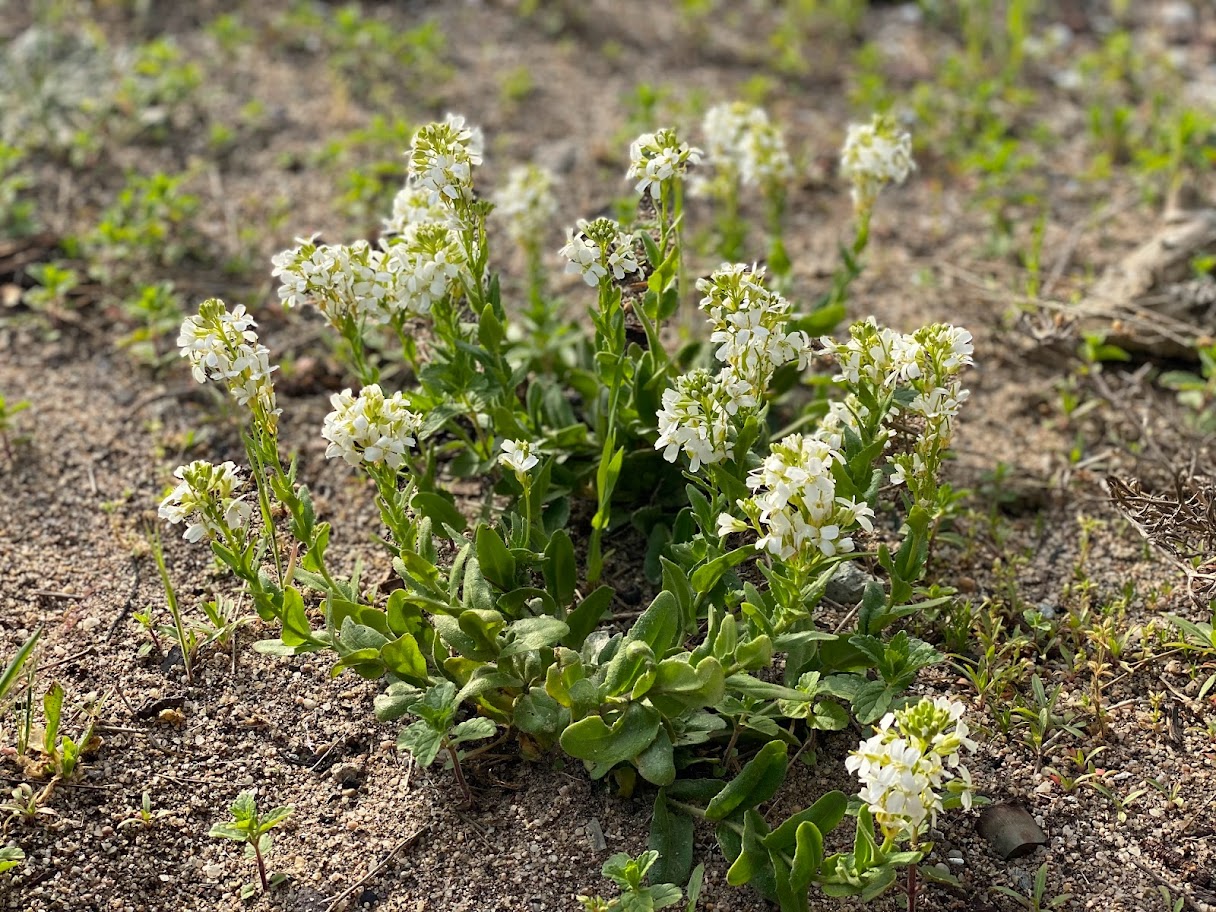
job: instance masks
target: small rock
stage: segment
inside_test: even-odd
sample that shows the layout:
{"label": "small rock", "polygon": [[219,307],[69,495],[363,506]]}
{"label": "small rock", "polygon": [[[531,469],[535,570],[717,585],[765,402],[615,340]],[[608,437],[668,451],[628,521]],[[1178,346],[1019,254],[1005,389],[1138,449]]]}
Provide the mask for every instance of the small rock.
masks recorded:
{"label": "small rock", "polygon": [[865,571],[855,562],[847,562],[840,565],[837,571],[827,585],[825,592],[826,597],[843,605],[852,606],[858,603],[862,597],[867,584],[875,579]]}
{"label": "small rock", "polygon": [[605,851],[607,847],[606,841],[600,824],[597,819],[593,818],[586,823],[585,827],[589,843],[593,851],[600,852]]}

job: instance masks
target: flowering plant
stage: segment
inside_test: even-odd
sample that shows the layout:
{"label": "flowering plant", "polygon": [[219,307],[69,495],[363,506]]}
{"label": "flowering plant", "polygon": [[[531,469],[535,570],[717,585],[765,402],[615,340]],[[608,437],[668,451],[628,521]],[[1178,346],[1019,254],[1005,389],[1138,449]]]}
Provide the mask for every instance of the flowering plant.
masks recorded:
{"label": "flowering plant", "polygon": [[[235,463],[185,465],[161,512],[227,564],[279,635],[255,648],[283,654],[330,649],[337,668],[387,682],[375,711],[384,720],[415,716],[397,743],[426,766],[443,751],[469,800],[458,744],[508,729],[529,757],[557,747],[629,793],[641,779],[661,789],[656,800],[654,883],[686,883],[691,869],[692,817],[715,821],[737,884],[752,882],[788,909],[804,908],[811,883],[834,888],[844,864],[824,858],[821,839],[844,816],[845,796],[834,792],[771,831],[754,808],[774,795],[786,773],[787,749],[816,731],[874,722],[950,765],[966,729],[952,716],[954,742],[927,734],[935,723],[900,707],[919,669],[941,659],[933,648],[889,626],[927,602],[919,583],[943,501],[937,478],[965,392],[958,377],[973,354],[967,332],[940,323],[906,335],[860,320],[843,342],[827,336],[841,319],[860,247],[848,254],[832,288],[805,313],[771,285],[764,267],[729,261],[695,284],[707,343],[669,352],[662,329],[693,297],[683,274],[682,192],[703,154],[668,128],[638,137],[625,176],[644,199],[633,224],[602,217],[569,228],[558,256],[595,296],[588,325],[562,317],[541,272],[538,235],[553,215],[552,180],[537,169],[515,172],[496,198],[505,229],[528,258],[527,307],[507,310],[499,277],[489,269],[491,204],[475,189],[483,142],[479,131],[452,117],[419,129],[408,155],[409,177],[378,240],[329,245],[308,238],[273,259],[284,306],[314,305],[343,340],[355,384],[335,394],[321,429],[327,455],[371,479],[396,582],[384,589],[333,574],[326,558],[330,527],[316,519],[308,490],[280,454],[273,366],[247,312],[212,299],[182,325],[181,346],[197,380],[226,387],[244,417],[249,489]],[[791,170],[780,134],[760,113],[732,107],[709,135],[710,161],[723,176],[777,197]],[[889,579],[867,583],[851,629],[820,630],[817,609],[835,572],[847,560],[873,560]],[[653,598],[629,626],[620,624],[608,557],[637,530]],[[910,792],[881,791],[881,741],[864,770],[876,777],[866,794],[890,840],[917,838]],[[757,742],[763,744],[734,780],[674,787],[680,770],[718,748],[734,764]],[[456,477],[478,480],[481,508],[461,510],[450,487]],[[394,355],[396,346],[410,382],[390,391]],[[878,520],[893,511],[903,516],[897,542]],[[735,159],[723,137],[732,131],[748,138]],[[930,818],[937,805],[922,788],[919,805]],[[935,767],[924,780],[935,790],[946,776]],[[441,563],[439,541],[451,542],[453,559]],[[765,675],[781,654],[784,676]]]}

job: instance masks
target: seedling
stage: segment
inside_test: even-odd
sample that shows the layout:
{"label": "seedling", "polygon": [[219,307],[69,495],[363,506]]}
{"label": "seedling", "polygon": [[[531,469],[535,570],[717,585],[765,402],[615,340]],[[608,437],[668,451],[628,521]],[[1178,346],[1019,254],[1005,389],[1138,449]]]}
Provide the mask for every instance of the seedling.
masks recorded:
{"label": "seedling", "polygon": [[[627,853],[617,853],[607,860],[602,867],[603,876],[614,882],[621,891],[619,896],[608,901],[599,896],[592,897],[580,895],[576,898],[587,912],[632,912],[636,910],[659,910],[676,904],[682,899],[683,893],[680,887],[667,882],[648,886],[643,883],[647,873],[659,858],[660,852],[650,850],[632,859]],[[692,875],[698,887],[702,868]],[[696,896],[692,896],[688,909],[695,908]]]}
{"label": "seedling", "polygon": [[[264,857],[273,846],[270,831],[279,825],[293,813],[293,808],[289,806],[277,807],[262,815],[258,813],[254,792],[248,791],[240,794],[230,807],[232,817],[230,821],[214,825],[208,834],[213,837],[226,839],[245,844],[245,855],[255,859],[261,889],[264,894],[287,880],[287,875],[282,873],[268,873]],[[248,882],[241,887],[241,899],[248,899],[256,894],[258,887],[258,882]]]}
{"label": "seedling", "polygon": [[1071,900],[1072,894],[1068,893],[1059,894],[1050,899],[1046,899],[1047,873],[1047,866],[1045,862],[1037,871],[1031,891],[1024,895],[1002,885],[993,886],[992,890],[1015,901],[1019,907],[1030,912],[1042,912],[1063,907]]}
{"label": "seedling", "polygon": [[[455,685],[446,681],[429,688],[421,698],[409,703],[406,711],[420,719],[400,732],[397,741],[398,748],[409,752],[415,763],[424,768],[429,767],[442,750],[446,753],[454,775],[468,805],[473,804],[473,796],[465,778],[460,763],[462,753],[456,749],[460,744],[492,737],[498,728],[490,719],[479,716],[458,723],[454,722],[458,705]],[[393,716],[380,714],[382,719]]]}
{"label": "seedling", "polygon": [[11,463],[14,460],[9,436],[9,432],[13,425],[13,417],[30,406],[28,400],[22,400],[9,404],[1,394],[0,397],[0,439],[3,443],[7,460]]}
{"label": "seedling", "polygon": [[0,874],[19,866],[23,863],[26,857],[24,852],[19,846],[7,846],[0,849]]}
{"label": "seedling", "polygon": [[46,805],[55,786],[55,780],[40,790],[36,790],[31,784],[23,782],[11,790],[9,799],[0,805],[0,811],[8,813],[5,830],[14,818],[28,824],[32,823],[40,816],[55,817],[59,816],[58,812]]}

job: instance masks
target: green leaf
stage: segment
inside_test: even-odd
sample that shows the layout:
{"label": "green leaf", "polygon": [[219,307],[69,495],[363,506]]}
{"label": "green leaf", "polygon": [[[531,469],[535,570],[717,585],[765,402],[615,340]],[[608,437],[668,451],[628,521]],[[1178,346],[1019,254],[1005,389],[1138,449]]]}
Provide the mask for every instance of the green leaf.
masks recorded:
{"label": "green leaf", "polygon": [[478,525],[475,534],[475,545],[479,566],[486,579],[503,590],[509,590],[514,587],[516,568],[515,560],[499,535],[494,529],[484,523]]}
{"label": "green leaf", "polygon": [[741,843],[741,851],[727,872],[727,882],[733,886],[742,886],[751,881],[768,863],[768,855],[763,846],[762,839],[768,829],[761,815],[751,808],[744,813],[744,830]]}
{"label": "green leaf", "polygon": [[745,673],[737,673],[729,676],[725,679],[725,684],[728,691],[763,700],[785,700],[797,702],[809,702],[816,697],[802,691],[758,679]]}
{"label": "green leaf", "polygon": [[291,647],[305,646],[313,641],[312,629],[306,614],[302,597],[299,591],[295,587],[289,586],[283,591],[282,612],[281,618],[282,626],[281,638],[284,644]]}
{"label": "green leaf", "polygon": [[765,745],[743,769],[706,807],[706,820],[720,821],[740,808],[753,808],[773,797],[783,782],[786,774],[788,762],[786,745],[780,741],[771,741]]}
{"label": "green leaf", "polygon": [[19,649],[0,676],[0,704],[2,704],[10,690],[14,687],[20,676],[23,668],[33,654],[34,649],[42,634],[44,628],[38,627]]}
{"label": "green leaf", "polygon": [[669,809],[665,789],[660,789],[655,800],[651,823],[648,848],[658,853],[658,858],[650,873],[651,883],[682,883],[689,875],[694,855],[694,821],[689,815]]}
{"label": "green leaf", "polygon": [[597,588],[583,599],[566,617],[566,622],[571,630],[562,638],[562,645],[572,649],[580,649],[587,637],[598,625],[600,620],[611,604],[615,591],[612,587],[605,585]]}
{"label": "green leaf", "polygon": [[652,784],[662,786],[670,785],[676,778],[673,747],[670,737],[665,729],[660,727],[657,735],[648,747],[634,758],[634,762],[641,776]]}
{"label": "green leaf", "polygon": [[654,681],[647,693],[647,698],[665,717],[674,718],[689,710],[714,705],[723,697],[725,677],[721,664],[712,656],[704,659],[695,667],[691,666],[684,656],[676,656],[658,663]]}
{"label": "green leaf", "polygon": [[422,628],[422,611],[416,604],[409,601],[407,591],[403,589],[395,589],[389,597],[385,612],[387,625],[392,632],[399,635],[404,634],[418,634]]}
{"label": "green leaf", "polygon": [[491,737],[497,732],[497,726],[493,721],[483,716],[477,716],[460,723],[452,728],[448,736],[450,743],[456,745],[474,740],[479,740]]}
{"label": "green leaf", "polygon": [[819,829],[811,821],[805,821],[799,824],[796,833],[796,848],[790,876],[792,888],[797,892],[805,894],[813,878],[818,872],[824,857],[824,847],[823,836]]}
{"label": "green leaf", "polygon": [[49,757],[55,757],[57,753],[57,737],[60,724],[65,693],[63,688],[58,682],[54,682],[52,686],[45,692],[42,700],[45,719],[43,738],[43,752]]}
{"label": "green leaf", "polygon": [[388,670],[412,684],[426,687],[429,683],[426,661],[414,637],[406,633],[380,648],[380,658]]}
{"label": "green leaf", "polygon": [[548,590],[557,604],[563,607],[570,605],[574,597],[577,585],[577,568],[574,548],[569,535],[564,529],[559,529],[553,533],[545,550],[544,576]]}
{"label": "green leaf", "polygon": [[493,353],[498,351],[505,335],[502,323],[497,317],[491,304],[487,304],[481,313],[478,330],[478,340],[487,351]]}
{"label": "green leaf", "polygon": [[561,734],[560,743],[562,749],[575,758],[592,763],[611,766],[636,757],[654,740],[660,726],[660,717],[656,711],[639,703],[630,703],[610,728],[600,715],[591,715],[572,724]]}
{"label": "green leaf", "polygon": [[495,600],[492,592],[480,568],[479,560],[475,557],[471,557],[465,562],[462,586],[462,603],[466,608],[483,611],[493,611],[495,607]]}
{"label": "green leaf", "polygon": [[686,890],[688,901],[684,912],[695,912],[701,893],[704,877],[704,864],[698,864],[696,868],[692,871]]}
{"label": "green leaf", "polygon": [[627,635],[626,641],[645,642],[657,657],[661,657],[676,641],[680,633],[680,614],[678,602],[674,594],[667,591],[661,591],[634,624]]}
{"label": "green leaf", "polygon": [[[564,708],[544,691],[534,688],[521,696],[516,700],[513,711],[513,723],[519,730],[528,734],[551,737],[556,736],[562,724]],[[568,712],[564,718],[569,719]]]}
{"label": "green leaf", "polygon": [[626,693],[634,693],[639,696],[638,686],[647,679],[652,683],[655,672],[654,653],[644,641],[626,641],[609,663],[604,676],[604,691],[607,696],[619,696]]}
{"label": "green leaf", "polygon": [[511,638],[507,645],[502,648],[499,654],[500,660],[505,658],[555,645],[570,632],[566,623],[550,617],[535,617],[522,619],[511,624],[506,628],[506,635]]}
{"label": "green leaf", "polygon": [[796,889],[793,882],[791,865],[784,855],[770,850],[768,854],[768,861],[773,874],[773,878],[777,896],[777,900],[782,912],[809,912],[809,897],[806,889]]}
{"label": "green leaf", "polygon": [[414,723],[400,732],[397,741],[398,749],[409,752],[417,764],[423,767],[429,767],[436,757],[442,745],[443,732],[434,729],[424,720]]}
{"label": "green leaf", "polygon": [[691,577],[691,587],[697,593],[705,593],[710,591],[726,572],[756,553],[754,546],[746,545],[735,549],[708,562],[694,571]]}
{"label": "green leaf", "polygon": [[467,521],[451,500],[439,494],[428,492],[419,492],[412,497],[411,505],[417,513],[430,519],[444,537],[454,540],[453,536],[445,530],[450,529],[457,533],[463,532],[467,527]]}
{"label": "green leaf", "polygon": [[793,815],[772,831],[765,840],[765,847],[785,852],[795,846],[797,830],[800,825],[807,822],[812,823],[821,834],[828,834],[838,825],[845,815],[848,804],[848,797],[842,791],[831,791],[822,796],[810,807]]}
{"label": "green leaf", "polygon": [[878,720],[889,711],[897,693],[882,681],[869,681],[857,693],[852,702],[853,710],[859,722],[863,724],[869,724]]}

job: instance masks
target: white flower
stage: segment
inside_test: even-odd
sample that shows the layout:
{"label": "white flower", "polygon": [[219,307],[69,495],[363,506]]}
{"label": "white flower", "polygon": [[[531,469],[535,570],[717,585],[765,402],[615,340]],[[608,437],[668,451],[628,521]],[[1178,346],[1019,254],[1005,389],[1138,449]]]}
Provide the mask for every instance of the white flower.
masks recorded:
{"label": "white flower", "polygon": [[483,138],[479,128],[466,127],[464,117],[448,114],[445,121],[424,125],[414,135],[409,156],[409,176],[414,185],[430,194],[430,204],[443,202],[449,205],[470,202],[473,195],[472,169],[482,163]]}
{"label": "white flower", "polygon": [[770,122],[764,109],[741,102],[714,105],[707,112],[703,121],[703,131],[706,137],[707,161],[732,185],[736,180],[743,185],[767,188],[781,186],[792,177],[793,169],[781,130]]}
{"label": "white flower", "polygon": [[290,308],[306,302],[312,302],[335,327],[341,329],[344,323],[363,320],[380,323],[384,320],[383,303],[392,293],[392,277],[386,270],[382,252],[363,240],[351,245],[317,245],[314,237],[297,239],[297,247],[281,252],[272,258],[272,275],[282,281],[277,293],[284,306]]}
{"label": "white flower", "polygon": [[350,389],[332,395],[330,401],[334,409],[325,418],[321,435],[331,442],[326,450],[326,458],[340,457],[350,465],[385,465],[395,470],[406,464],[407,451],[416,445],[416,438],[421,425],[421,418],[409,410],[404,395],[398,391],[386,399],[379,385],[373,384],[363,388],[356,398]]}
{"label": "white flower", "polygon": [[914,337],[900,334],[886,327],[879,327],[873,317],[850,326],[850,340],[841,343],[825,336],[821,341],[827,353],[836,357],[840,372],[834,379],[856,387],[864,382],[878,387],[891,387],[919,376],[922,370],[918,362],[921,352],[921,345]]}
{"label": "white flower", "polygon": [[738,503],[760,536],[756,544],[757,550],[764,550],[781,560],[813,563],[819,559],[853,551],[856,546],[849,532],[856,527],[871,531],[873,513],[870,507],[837,495],[831,466],[843,458],[822,440],[810,435],[792,434],[775,443],[760,467],[749,473],[747,483],[754,496]]}
{"label": "white flower", "polygon": [[703,464],[715,464],[730,457],[731,407],[729,394],[723,382],[730,377],[724,372],[715,377],[703,369],[697,369],[678,377],[674,388],[665,389],[656,417],[659,435],[654,448],[662,451],[666,461],[674,462],[681,451],[690,459],[690,471],[697,472]]}
{"label": "white flower", "polygon": [[660,200],[663,182],[682,176],[689,166],[701,162],[702,150],[681,142],[673,129],[665,128],[652,133],[641,134],[630,146],[630,165],[626,176],[630,179],[638,179],[634,189],[640,194],[649,191],[653,199]]}
{"label": "white flower", "polygon": [[505,221],[509,236],[518,244],[536,244],[547,228],[557,210],[557,201],[552,191],[554,180],[551,172],[533,165],[512,168],[505,185],[495,197],[495,215]]}
{"label": "white flower", "polygon": [[885,716],[872,737],[863,741],[846,760],[846,769],[856,774],[863,783],[859,796],[869,807],[885,836],[907,839],[918,837],[926,820],[932,825],[943,806],[942,786],[966,808],[971,807],[972,787],[970,772],[959,761],[960,748],[973,752],[977,745],[969,738],[962,704],[939,697],[935,699],[924,698],[915,705]]}
{"label": "white flower", "polygon": [[615,220],[601,217],[593,221],[579,220],[577,230],[568,228],[567,243],[558,253],[567,260],[566,273],[579,273],[586,283],[593,287],[605,280],[610,272],[617,281],[623,280],[626,275],[638,272],[640,268],[633,250],[633,238],[623,231]]}
{"label": "white flower", "polygon": [[192,543],[243,530],[251,515],[252,507],[234,493],[242,484],[239,471],[233,462],[229,461],[217,466],[201,459],[178,467],[173,474],[180,482],[161,503],[158,511],[158,515],[174,525],[187,520],[187,528],[183,538]]}
{"label": "white flower", "polygon": [[190,362],[194,379],[200,383],[210,380],[223,383],[240,405],[255,408],[273,431],[275,418],[278,414],[271,374],[276,368],[269,364],[269,350],[260,343],[254,330],[255,322],[239,304],[228,310],[223,301],[213,298],[200,304],[198,315],[186,317],[181,326],[177,343],[182,356]]}
{"label": "white flower", "polygon": [[774,371],[784,364],[796,361],[803,370],[810,361],[811,339],[803,332],[786,332],[791,304],[786,299],[764,287],[764,268],[742,264],[724,264],[707,279],[698,280],[696,288],[705,295],[699,305],[708,315],[711,325],[710,342],[716,346],[715,357],[729,366],[735,376],[749,383],[752,397],[758,401],[762,400]]}
{"label": "white flower", "polygon": [[749,528],[746,522],[723,512],[716,519],[718,537],[725,537],[729,535],[745,531]]}
{"label": "white flower", "polygon": [[869,124],[854,124],[849,126],[841,157],[840,171],[843,177],[851,181],[854,204],[859,208],[870,207],[879,191],[889,183],[903,183],[914,168],[910,134],[900,130],[891,115],[875,115]]}
{"label": "white flower", "polygon": [[504,440],[501,445],[502,452],[499,457],[499,463],[515,472],[517,476],[524,476],[539,463],[539,459],[532,451],[532,444],[525,440]]}
{"label": "white flower", "polygon": [[408,181],[393,199],[391,216],[383,221],[382,233],[387,236],[403,234],[409,225],[424,222],[441,222],[447,220],[449,214],[444,207],[431,203],[431,192]]}
{"label": "white flower", "polygon": [[386,296],[375,303],[393,316],[399,313],[428,314],[434,303],[450,295],[458,287],[466,259],[457,231],[447,222],[424,222],[408,225],[400,237],[391,239],[386,247],[384,265],[391,278]]}

